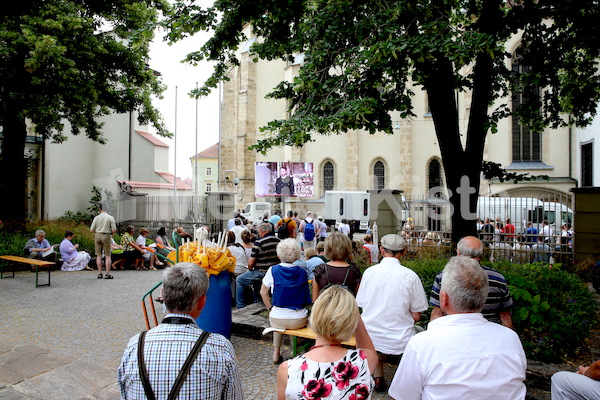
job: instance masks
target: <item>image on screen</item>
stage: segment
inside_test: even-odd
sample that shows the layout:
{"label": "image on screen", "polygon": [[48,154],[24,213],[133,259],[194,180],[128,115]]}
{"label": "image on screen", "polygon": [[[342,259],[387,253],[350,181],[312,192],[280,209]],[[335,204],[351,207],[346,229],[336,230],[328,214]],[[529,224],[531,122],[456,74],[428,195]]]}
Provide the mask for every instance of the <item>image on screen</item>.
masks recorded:
{"label": "image on screen", "polygon": [[297,197],[313,197],[313,163],[293,162],[256,162],[255,171],[255,197],[278,197],[282,196]]}

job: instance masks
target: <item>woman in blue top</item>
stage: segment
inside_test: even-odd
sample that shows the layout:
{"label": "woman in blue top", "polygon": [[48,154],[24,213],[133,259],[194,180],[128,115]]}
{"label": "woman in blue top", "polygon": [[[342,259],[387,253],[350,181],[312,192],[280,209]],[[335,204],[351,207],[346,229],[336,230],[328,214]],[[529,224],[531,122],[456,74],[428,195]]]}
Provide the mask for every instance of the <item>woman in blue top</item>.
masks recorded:
{"label": "woman in blue top", "polygon": [[[265,305],[270,312],[269,318],[271,326],[277,329],[299,329],[305,327],[308,322],[308,313],[306,306],[311,303],[311,299],[308,282],[308,276],[306,270],[299,266],[292,264],[300,258],[301,252],[299,243],[294,238],[289,238],[280,242],[277,247],[277,254],[281,262],[269,268],[263,279],[260,293]],[[273,362],[277,364],[282,362],[282,357],[280,353],[280,348],[283,336],[281,332],[273,331],[274,348],[273,355]],[[272,294],[272,301],[269,295]]]}

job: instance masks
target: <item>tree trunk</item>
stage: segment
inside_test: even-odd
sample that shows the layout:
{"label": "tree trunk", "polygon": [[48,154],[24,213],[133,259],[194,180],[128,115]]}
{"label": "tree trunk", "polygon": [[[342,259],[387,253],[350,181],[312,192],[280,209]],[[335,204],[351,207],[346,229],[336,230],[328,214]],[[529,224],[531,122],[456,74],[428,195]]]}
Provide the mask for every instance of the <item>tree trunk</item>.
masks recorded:
{"label": "tree trunk", "polygon": [[[425,87],[427,94],[444,167],[451,207],[452,242],[455,243],[465,236],[476,235],[476,213],[484,148],[488,129],[488,108],[492,101],[494,68],[492,58],[488,52],[484,51],[477,56],[473,69],[473,86],[469,120],[466,136],[466,142],[463,147],[459,123],[454,71],[452,61],[440,54],[433,62],[419,66],[426,72]],[[485,1],[480,23],[483,31],[492,30],[501,18],[500,11],[500,0]]]}
{"label": "tree trunk", "polygon": [[4,104],[2,108],[4,115],[2,115],[3,126],[2,151],[0,159],[0,170],[3,176],[0,180],[0,220],[7,226],[20,225],[24,223],[26,218],[25,208],[27,167],[24,154],[25,148],[26,130],[25,119],[19,116],[23,113],[11,103]]}

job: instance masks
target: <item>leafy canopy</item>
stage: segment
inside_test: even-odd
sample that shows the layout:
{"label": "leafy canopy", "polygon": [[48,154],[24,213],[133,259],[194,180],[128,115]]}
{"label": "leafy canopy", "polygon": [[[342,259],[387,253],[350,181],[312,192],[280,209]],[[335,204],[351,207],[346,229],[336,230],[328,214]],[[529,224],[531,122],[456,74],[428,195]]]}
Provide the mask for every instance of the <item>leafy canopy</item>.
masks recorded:
{"label": "leafy canopy", "polygon": [[74,135],[84,130],[87,137],[104,143],[97,117],[113,112],[122,113],[138,109],[140,121],[154,123],[159,134],[167,135],[159,113],[151,104],[151,96],[160,94],[164,89],[155,72],[147,67],[148,48],[160,12],[169,10],[168,3],[161,0],[78,1],[74,0],[37,1],[19,1],[0,10],[0,122],[5,128],[5,135],[15,133],[6,131],[8,118],[31,119],[37,132],[59,143],[67,138],[62,133],[68,120]]}
{"label": "leafy canopy", "polygon": [[[439,99],[457,117],[456,92],[474,90],[480,84],[486,96],[474,95],[471,113],[481,112],[484,120],[481,130],[474,125],[473,132],[483,138],[488,131],[495,132],[498,120],[512,114],[507,102],[512,91],[522,91],[527,99],[516,112],[516,117],[536,131],[548,126],[557,127],[573,123],[584,126],[595,114],[600,95],[597,64],[600,42],[598,24],[600,18],[598,0],[391,0],[216,0],[211,7],[204,8],[194,1],[180,0],[175,3],[175,15],[169,22],[169,39],[175,41],[202,30],[214,30],[214,36],[197,51],[189,54],[185,61],[196,63],[202,60],[216,60],[215,72],[195,94],[204,96],[222,80],[228,80],[229,68],[240,64],[236,52],[248,39],[241,31],[249,23],[258,39],[250,49],[256,59],[292,61],[295,55],[304,54],[304,63],[293,81],[280,83],[269,96],[290,99],[291,118],[271,122],[263,130],[268,134],[253,147],[264,152],[272,146],[303,144],[311,139],[311,132],[327,134],[362,128],[372,133],[380,130],[392,134],[391,111],[399,112],[402,117],[413,116],[412,89],[422,85],[431,95],[432,86],[441,82],[449,90]],[[531,67],[515,74],[507,68],[507,41],[516,35],[520,36],[520,64]],[[455,131],[444,132],[445,128],[436,122],[437,135],[458,135]],[[477,75],[478,65],[485,65],[484,73]],[[544,88],[540,97],[538,87]]]}

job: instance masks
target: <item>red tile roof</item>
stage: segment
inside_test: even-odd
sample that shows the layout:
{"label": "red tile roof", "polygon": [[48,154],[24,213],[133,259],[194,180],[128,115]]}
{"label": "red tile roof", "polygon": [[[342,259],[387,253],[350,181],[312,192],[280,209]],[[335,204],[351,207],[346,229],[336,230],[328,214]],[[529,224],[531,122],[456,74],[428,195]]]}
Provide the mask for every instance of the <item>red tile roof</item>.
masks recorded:
{"label": "red tile roof", "polygon": [[[133,189],[162,189],[173,190],[173,183],[160,183],[150,182],[128,181],[116,181],[120,184],[124,183],[129,185]],[[179,178],[177,181],[177,190],[192,190],[192,187],[185,184]]]}
{"label": "red tile roof", "polygon": [[[172,173],[166,172],[162,172],[154,171],[171,185],[172,188],[174,180],[174,176]],[[177,185],[178,189],[190,190],[192,189],[191,185],[187,185],[182,179],[178,177],[177,180]]]}
{"label": "red tile roof", "polygon": [[168,147],[170,146],[163,142],[155,136],[147,132],[140,131],[136,130],[137,133],[152,143],[153,145],[163,147]]}
{"label": "red tile roof", "polygon": [[217,143],[213,145],[192,157],[190,158],[217,158],[219,153],[219,148],[218,143]]}

